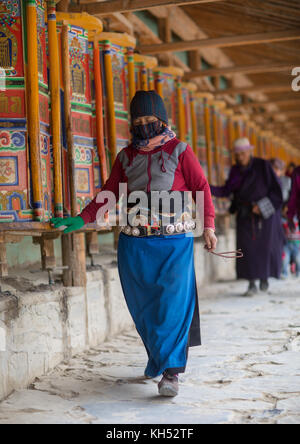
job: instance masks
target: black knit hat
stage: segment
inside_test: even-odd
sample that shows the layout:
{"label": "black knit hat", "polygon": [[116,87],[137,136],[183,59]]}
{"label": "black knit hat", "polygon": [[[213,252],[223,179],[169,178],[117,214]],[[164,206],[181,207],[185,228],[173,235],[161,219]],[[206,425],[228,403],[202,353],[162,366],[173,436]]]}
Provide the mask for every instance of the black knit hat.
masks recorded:
{"label": "black knit hat", "polygon": [[139,90],[141,91],[137,91],[131,102],[130,107],[131,118],[133,122],[137,118],[147,116],[154,116],[156,117],[168,125],[168,116],[166,108],[164,104],[163,100],[160,95],[153,90],[147,91]]}

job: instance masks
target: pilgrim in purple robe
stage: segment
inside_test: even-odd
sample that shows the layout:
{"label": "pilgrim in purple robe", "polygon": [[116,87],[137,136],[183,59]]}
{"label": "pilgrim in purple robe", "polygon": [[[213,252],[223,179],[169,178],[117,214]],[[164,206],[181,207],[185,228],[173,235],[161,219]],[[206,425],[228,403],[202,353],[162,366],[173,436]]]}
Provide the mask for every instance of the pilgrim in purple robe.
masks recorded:
{"label": "pilgrim in purple robe", "polygon": [[245,295],[252,296],[257,292],[255,280],[260,280],[260,290],[265,291],[269,288],[268,277],[280,278],[282,263],[282,254],[284,239],[284,235],[281,222],[281,208],[283,203],[282,190],[278,179],[270,163],[264,159],[253,157],[252,148],[248,139],[244,138],[237,140],[234,145],[237,164],[232,167],[227,181],[224,186],[211,186],[212,194],[217,197],[232,197],[232,202],[230,212],[236,214],[237,220],[237,248],[243,251],[244,257],[237,260],[237,278],[249,280],[249,287]]}

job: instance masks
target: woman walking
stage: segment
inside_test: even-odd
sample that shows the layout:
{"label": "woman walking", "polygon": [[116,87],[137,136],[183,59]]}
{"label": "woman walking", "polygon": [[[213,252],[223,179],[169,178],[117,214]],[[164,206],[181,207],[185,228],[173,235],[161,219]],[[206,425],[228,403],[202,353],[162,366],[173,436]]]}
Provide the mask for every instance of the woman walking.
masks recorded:
{"label": "woman walking", "polygon": [[[148,363],[145,370],[145,377],[163,376],[158,386],[161,396],[176,396],[178,392],[178,374],[185,371],[189,347],[200,345],[200,324],[193,255],[193,221],[176,220],[165,225],[161,221],[146,220],[142,225],[132,227],[128,225],[121,230],[118,246],[118,261],[119,273],[124,294],[131,315],[148,354]],[[190,146],[176,138],[175,134],[168,126],[168,116],[163,100],[155,91],[138,91],[130,105],[132,141],[129,146],[120,151],[114,164],[109,178],[101,191],[112,191],[119,201],[119,183],[127,183],[128,194],[137,191],[143,191],[148,195],[155,191],[179,192],[192,191],[194,199],[197,191],[204,191],[204,234],[206,249],[215,250],[217,241],[214,232],[214,219],[215,215],[209,186],[202,169]],[[65,232],[70,232],[96,220],[97,213],[102,204],[97,203],[97,197],[75,218],[51,220],[55,227],[67,225]]]}

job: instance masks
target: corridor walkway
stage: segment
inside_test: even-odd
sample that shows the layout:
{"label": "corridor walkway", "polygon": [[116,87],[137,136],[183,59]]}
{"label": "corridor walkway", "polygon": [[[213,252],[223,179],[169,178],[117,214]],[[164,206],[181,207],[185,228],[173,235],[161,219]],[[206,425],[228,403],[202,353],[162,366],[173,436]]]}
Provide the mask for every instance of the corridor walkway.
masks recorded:
{"label": "corridor walkway", "polygon": [[269,294],[259,294],[253,298],[240,298],[239,294],[245,289],[245,283],[221,283],[210,286],[201,297],[203,347],[192,349],[187,373],[181,378],[182,384],[179,396],[174,399],[163,399],[157,396],[156,380],[144,380],[142,376],[146,359],[145,352],[135,333],[131,332],[73,359],[67,364],[63,364],[50,374],[34,382],[28,390],[17,391],[0,404],[0,424],[33,423],[153,423],[157,424],[204,423],[300,423],[300,281],[292,280],[284,282],[273,282]]}

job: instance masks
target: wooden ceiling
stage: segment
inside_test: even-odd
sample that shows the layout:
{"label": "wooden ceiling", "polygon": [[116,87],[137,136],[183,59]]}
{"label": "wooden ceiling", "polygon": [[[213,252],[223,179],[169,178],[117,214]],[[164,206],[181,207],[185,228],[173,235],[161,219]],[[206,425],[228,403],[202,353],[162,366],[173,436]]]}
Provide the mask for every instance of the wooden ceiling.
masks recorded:
{"label": "wooden ceiling", "polygon": [[[210,38],[288,30],[298,30],[300,35],[300,0],[228,0],[214,4],[204,4],[200,6],[191,5],[182,7],[184,10]],[[257,44],[237,47],[223,48],[222,50],[237,66],[268,65],[276,63],[285,64],[293,66],[300,66],[300,40],[278,42]],[[279,115],[281,113],[287,121],[292,121],[293,125],[286,130],[285,138],[296,147],[300,149],[300,115],[292,120],[288,113],[293,110],[300,110],[300,92],[293,92],[289,87],[292,81],[291,69],[286,69],[281,72],[275,72],[247,74],[253,85],[286,85],[288,90],[280,92],[264,92],[267,102],[274,101]],[[266,125],[278,118],[275,114],[272,118],[268,112],[265,117]],[[288,105],[278,101],[291,99]],[[282,135],[282,123],[279,127]],[[276,123],[274,129],[276,130]]]}
{"label": "wooden ceiling", "polygon": [[[111,23],[116,27],[111,30],[133,32],[139,38],[141,45],[164,45],[171,40],[167,38],[171,29],[183,40],[188,41],[203,39],[215,39],[286,31],[299,32],[298,40],[282,40],[265,43],[257,42],[241,46],[209,47],[189,48],[191,65],[185,69],[190,75],[200,70],[199,60],[195,61],[196,54],[200,53],[212,67],[219,69],[212,87],[232,105],[236,104],[236,93],[240,91],[245,107],[236,107],[235,111],[254,115],[258,113],[262,122],[261,127],[270,126],[281,135],[296,148],[300,149],[300,116],[292,112],[300,109],[300,92],[293,92],[291,86],[293,78],[291,74],[292,67],[300,66],[300,0],[199,0],[197,5],[195,1],[147,0],[77,0],[69,4],[69,10],[76,11],[85,10],[105,20],[107,15],[103,12],[107,8],[118,7],[113,14],[108,14]],[[131,11],[139,9],[144,4],[159,21],[162,36],[156,37]],[[228,93],[218,90],[220,71],[223,67],[241,69],[239,73],[224,73],[230,83]],[[160,61],[180,64],[175,55],[161,52],[157,55]],[[204,84],[202,72],[200,78],[189,78],[200,86],[207,85],[207,77]],[[264,65],[270,67],[283,66],[282,70],[260,69]],[[250,98],[255,101],[255,107],[246,107]],[[243,67],[251,67],[253,72],[242,71]],[[62,0],[61,3],[68,3],[68,0]],[[262,105],[257,105],[260,100]],[[124,14],[120,14],[121,9]]]}

